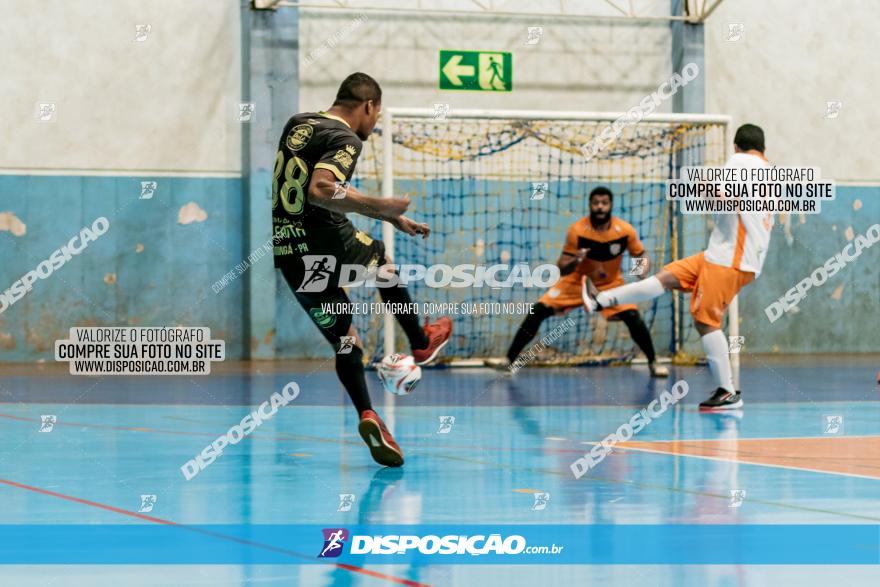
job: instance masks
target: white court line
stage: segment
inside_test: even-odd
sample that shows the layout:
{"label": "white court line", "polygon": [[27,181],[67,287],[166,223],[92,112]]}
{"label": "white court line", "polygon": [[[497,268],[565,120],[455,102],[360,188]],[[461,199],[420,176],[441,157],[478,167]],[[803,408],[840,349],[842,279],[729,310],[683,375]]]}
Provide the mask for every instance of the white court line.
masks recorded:
{"label": "white court line", "polygon": [[[679,453],[643,448],[630,447],[615,445],[619,450],[642,452],[677,457],[688,457],[730,463],[761,466],[776,469],[784,469],[857,478],[867,479],[875,481],[880,481],[880,476],[872,476],[815,469],[794,466],[745,461],[727,458]],[[850,436],[849,438],[876,438],[876,436]],[[793,437],[793,439],[814,438],[818,437]],[[779,438],[771,438],[769,439],[753,439],[756,440],[779,440]],[[676,441],[666,441],[669,442],[686,442],[681,440]],[[601,444],[596,441],[589,444]]]}
{"label": "white court line", "polygon": [[[652,440],[637,441],[635,442],[652,443],[678,443],[696,441],[694,442],[707,441],[749,441],[753,440],[760,441],[785,440],[809,440],[819,438],[842,438],[865,439],[880,438],[880,434],[864,435],[828,434],[821,434],[814,436],[792,436],[770,437],[739,437],[734,439],[706,438],[679,438],[671,440],[662,439],[658,440],[650,439]],[[591,444],[599,444],[599,442],[585,441]]]}

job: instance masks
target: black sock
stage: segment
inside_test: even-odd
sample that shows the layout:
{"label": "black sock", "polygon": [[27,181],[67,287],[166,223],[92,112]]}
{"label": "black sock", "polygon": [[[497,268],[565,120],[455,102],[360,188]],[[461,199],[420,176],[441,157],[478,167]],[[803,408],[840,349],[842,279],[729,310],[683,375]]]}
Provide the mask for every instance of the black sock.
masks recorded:
{"label": "black sock", "polygon": [[[428,347],[429,342],[419,321],[418,314],[408,311],[395,314],[395,318],[405,332],[412,350],[420,350]],[[406,287],[396,287],[380,287],[379,290],[381,299],[386,303],[404,304],[406,308],[410,308],[411,300]]]}
{"label": "black sock", "polygon": [[632,339],[640,348],[644,353],[649,363],[655,362],[655,353],[651,336],[647,327],[643,321],[639,312],[635,310],[630,310],[617,314],[628,328]]}
{"label": "black sock", "polygon": [[507,354],[508,360],[513,363],[525,347],[534,337],[537,334],[542,323],[546,318],[554,314],[553,309],[539,302],[533,305],[533,312],[526,317],[516,333]]}
{"label": "black sock", "polygon": [[345,388],[359,416],[366,410],[373,410],[366,382],[364,368],[362,361],[363,351],[355,345],[349,354],[337,354],[335,364],[337,376]]}

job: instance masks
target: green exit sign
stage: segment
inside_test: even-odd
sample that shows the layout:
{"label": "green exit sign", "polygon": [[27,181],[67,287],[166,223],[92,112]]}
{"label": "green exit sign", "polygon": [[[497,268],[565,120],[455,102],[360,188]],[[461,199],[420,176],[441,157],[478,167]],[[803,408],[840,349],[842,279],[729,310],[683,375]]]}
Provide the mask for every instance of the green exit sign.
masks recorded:
{"label": "green exit sign", "polygon": [[464,90],[479,91],[508,92],[512,90],[512,54],[507,52],[450,50],[440,50],[439,71],[439,89],[444,90]]}

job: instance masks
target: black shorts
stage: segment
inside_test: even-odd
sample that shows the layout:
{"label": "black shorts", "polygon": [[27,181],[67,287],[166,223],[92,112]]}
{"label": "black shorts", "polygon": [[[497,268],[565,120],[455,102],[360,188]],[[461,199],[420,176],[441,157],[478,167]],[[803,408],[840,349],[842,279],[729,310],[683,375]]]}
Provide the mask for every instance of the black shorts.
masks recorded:
{"label": "black shorts", "polygon": [[284,262],[276,264],[297,299],[324,336],[338,350],[341,337],[347,335],[352,323],[352,314],[326,311],[324,305],[349,304],[349,298],[339,283],[342,265],[358,265],[368,270],[386,263],[384,243],[352,228],[352,230],[335,231],[321,239],[313,231],[309,236],[309,251],[300,255],[283,256]]}
{"label": "black shorts", "polygon": [[275,267],[286,271],[289,276],[288,282],[294,290],[307,293],[318,292],[338,286],[340,274],[343,265],[357,265],[369,269],[384,264],[385,252],[384,242],[356,229],[350,222],[338,227],[314,229],[309,228],[304,236],[279,247],[289,254],[275,256]]}

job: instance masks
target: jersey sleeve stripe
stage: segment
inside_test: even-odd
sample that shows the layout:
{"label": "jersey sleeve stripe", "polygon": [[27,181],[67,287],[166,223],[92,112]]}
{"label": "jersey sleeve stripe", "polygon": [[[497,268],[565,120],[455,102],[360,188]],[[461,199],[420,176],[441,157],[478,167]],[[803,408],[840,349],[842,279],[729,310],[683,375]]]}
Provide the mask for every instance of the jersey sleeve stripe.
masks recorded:
{"label": "jersey sleeve stripe", "polygon": [[339,181],[345,181],[345,175],[339,169],[334,166],[330,164],[324,163],[318,163],[313,167],[316,169],[325,169],[330,171],[336,176]]}

